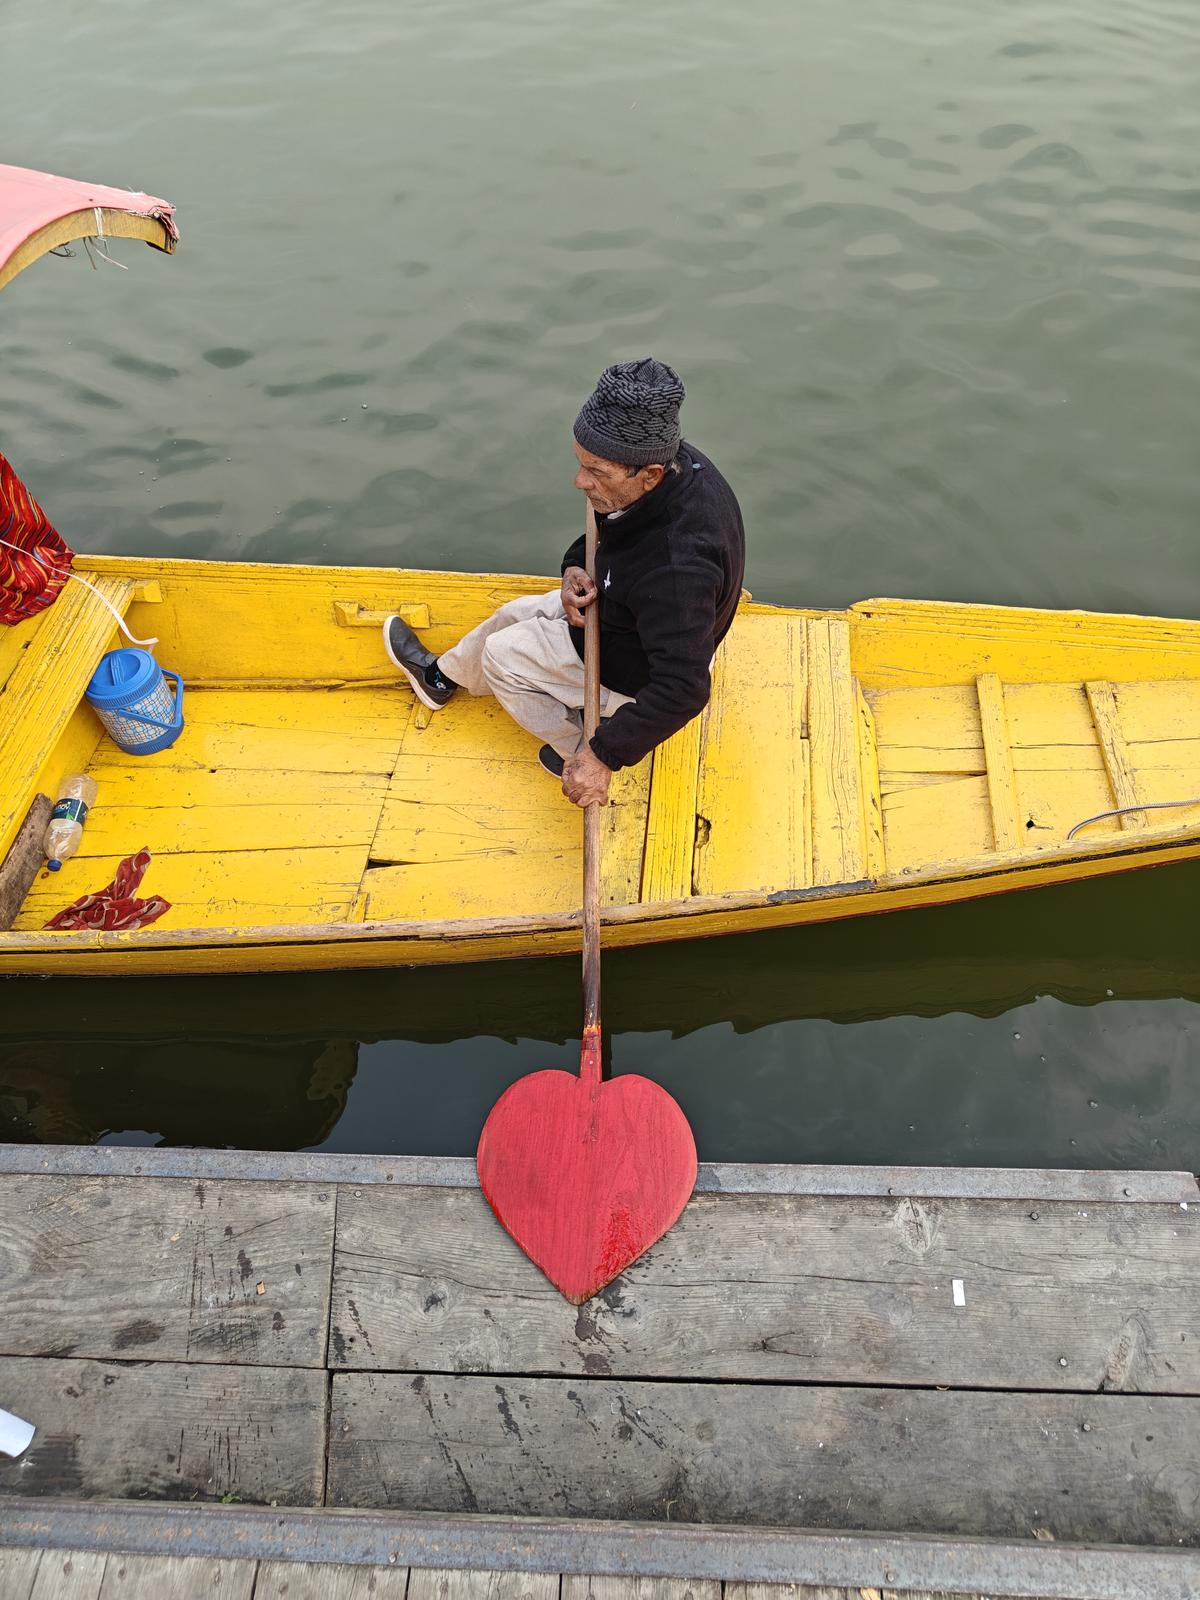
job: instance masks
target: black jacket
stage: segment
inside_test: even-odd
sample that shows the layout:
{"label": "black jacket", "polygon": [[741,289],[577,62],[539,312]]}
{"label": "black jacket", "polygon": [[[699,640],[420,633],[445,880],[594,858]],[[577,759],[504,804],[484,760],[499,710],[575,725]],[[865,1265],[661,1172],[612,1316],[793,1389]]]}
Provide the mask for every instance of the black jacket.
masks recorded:
{"label": "black jacket", "polygon": [[[596,516],[599,538],[597,561],[601,633],[601,681],[606,687],[637,698],[604,722],[590,744],[595,754],[613,770],[634,764],[696,716],[709,701],[711,656],[731,625],[741,592],[745,561],[745,536],[740,509],[729,485],[706,457],[684,441],[677,457],[679,472],[668,471],[658,486],[617,517]],[[562,568],[585,565],[583,536],[564,555]],[[573,643],[582,660],[584,629],[571,627]]]}

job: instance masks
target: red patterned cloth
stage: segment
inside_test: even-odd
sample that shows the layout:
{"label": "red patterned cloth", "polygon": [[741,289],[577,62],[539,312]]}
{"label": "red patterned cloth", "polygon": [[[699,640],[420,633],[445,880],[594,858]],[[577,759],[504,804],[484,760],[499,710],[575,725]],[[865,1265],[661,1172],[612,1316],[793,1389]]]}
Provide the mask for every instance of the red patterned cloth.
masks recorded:
{"label": "red patterned cloth", "polygon": [[6,541],[0,545],[0,623],[13,624],[31,616],[51,604],[63,588],[74,554],[51,524],[4,456],[0,453],[0,540]]}
{"label": "red patterned cloth", "polygon": [[148,926],[170,909],[170,904],[157,895],[142,900],[134,897],[151,858],[150,852],[144,848],[135,855],[126,858],[120,863],[112,882],[100,891],[82,896],[43,925],[46,930],[94,930],[98,931],[131,930]]}

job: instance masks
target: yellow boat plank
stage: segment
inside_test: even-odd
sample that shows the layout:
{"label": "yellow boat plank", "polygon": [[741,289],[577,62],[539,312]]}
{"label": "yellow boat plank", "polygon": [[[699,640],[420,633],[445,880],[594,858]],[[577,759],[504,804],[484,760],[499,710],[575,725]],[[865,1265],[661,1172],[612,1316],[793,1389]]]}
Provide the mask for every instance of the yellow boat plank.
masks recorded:
{"label": "yellow boat plank", "polygon": [[[172,907],[154,927],[165,929],[197,929],[346,920],[355,904],[365,855],[360,847],[223,851],[212,853],[159,853],[150,862],[139,895],[162,895]],[[107,857],[74,857],[57,873],[41,872],[14,923],[17,930],[35,930],[81,895],[102,889],[111,879],[122,856],[133,853],[143,841],[134,841],[129,849]]]}
{"label": "yellow boat plank", "polygon": [[987,780],[985,776],[962,776],[940,784],[894,792],[883,797],[884,837],[889,874],[935,866],[938,862],[984,857],[993,851],[992,815]]}
{"label": "yellow boat plank", "polygon": [[294,771],[391,774],[412,709],[411,697],[381,695],[378,700],[357,691],[289,690],[213,691],[185,695],[183,732],[171,748],[145,757],[124,752],[106,737],[98,745],[94,761],[99,767],[134,766],[138,769],[264,769],[284,774]]}
{"label": "yellow boat plank", "polygon": [[[601,900],[606,905],[635,905],[640,898],[647,830],[652,762],[646,759],[634,767],[622,769],[613,775],[609,804],[601,811]],[[575,827],[582,829],[581,813]],[[582,857],[580,853],[579,869],[582,873]]]}
{"label": "yellow boat plank", "polygon": [[981,673],[995,671],[1006,684],[1048,682],[1081,684],[1087,677],[1118,682],[1156,680],[1167,676],[1200,680],[1200,624],[1194,621],[936,602],[882,599],[860,602],[848,612],[853,633],[853,670],[865,687],[879,688],[953,684],[970,686]]}
{"label": "yellow boat plank", "polygon": [[183,674],[185,680],[277,678],[283,665],[293,667],[295,676],[327,680],[375,675],[389,666],[377,628],[344,626],[346,609],[387,614],[410,607],[427,606],[431,624],[420,633],[431,649],[443,651],[503,603],[519,595],[546,592],[558,582],[547,577],[433,572],[293,564],[201,562],[171,559],[133,560],[92,556],[75,564],[85,575],[134,572],[159,579],[162,599],[154,605],[135,603],[130,609],[130,627],[159,637],[158,658]]}
{"label": "yellow boat plank", "polygon": [[704,717],[696,717],[653,752],[640,898],[645,902],[681,899],[692,892],[692,871],[697,832],[697,805],[700,754]]}
{"label": "yellow boat plank", "polygon": [[413,718],[406,732],[402,746],[405,755],[419,755],[430,758],[459,758],[474,762],[483,752],[492,761],[511,761],[535,769],[539,741],[513,721],[495,699],[489,696],[471,696],[461,691],[448,706],[434,713],[417,704],[418,715]]}
{"label": "yellow boat plank", "polygon": [[[32,800],[39,775],[53,764],[54,749],[70,724],[97,663],[116,632],[113,617],[99,597],[81,584],[69,583],[52,606],[37,619],[17,625],[18,631],[29,627],[28,646],[10,671],[3,695],[4,716],[0,730],[0,860],[6,852]],[[111,577],[98,580],[95,587],[121,615],[127,609],[134,587],[132,577]]]}
{"label": "yellow boat plank", "polygon": [[807,622],[807,641],[812,857],[812,877],[817,886],[862,880],[866,867],[855,684],[850,669],[849,628],[843,617],[823,617]]}
{"label": "yellow boat plank", "polygon": [[937,770],[920,772],[890,772],[881,783],[881,795],[885,799],[893,794],[910,789],[932,787],[942,784],[951,784],[966,776],[980,776],[981,774]]}
{"label": "yellow boat plank", "polygon": [[[1130,745],[1129,749],[1137,767],[1140,799],[1146,804],[1170,803],[1170,809],[1149,813],[1149,826],[1155,829],[1192,824],[1200,821],[1200,750],[1189,766],[1151,766],[1137,764],[1138,752],[1146,746]],[[1193,803],[1179,805],[1180,801]]]}
{"label": "yellow boat plank", "polygon": [[[1072,826],[1084,819],[1110,809],[1114,805],[1108,781],[1102,768],[1049,771],[1025,770],[1018,768],[1016,772],[1019,812],[1024,843],[1035,849],[1048,844],[1062,844]],[[1085,837],[1089,842],[1105,834],[1119,834],[1121,830],[1115,821],[1106,821],[1088,829]]]}
{"label": "yellow boat plank", "polygon": [[[494,761],[481,753],[474,761],[401,754],[388,788],[370,854],[376,864],[431,862],[485,853],[522,859],[531,851],[576,849],[580,840],[581,812],[563,796],[559,785],[534,762]],[[615,774],[608,804],[601,816],[605,872],[630,878],[633,900],[640,880],[649,763]]]}
{"label": "yellow boat plank", "polygon": [[1012,851],[1021,843],[1015,778],[1002,683],[995,673],[980,674],[976,684],[986,761],[986,771],[993,825],[994,849],[1001,851]]}
{"label": "yellow boat plank", "polygon": [[1200,736],[1189,739],[1167,739],[1148,741],[1127,740],[1127,749],[1140,782],[1150,773],[1159,768],[1180,771],[1200,772]]}
{"label": "yellow boat plank", "polygon": [[1129,744],[1194,739],[1200,736],[1200,681],[1166,679],[1155,683],[1118,683],[1116,687],[1119,700],[1121,725]]}
{"label": "yellow boat plank", "polygon": [[506,854],[481,854],[459,859],[374,867],[365,872],[357,912],[359,920],[414,920],[438,922],[453,918],[487,918],[499,915],[537,915],[545,913],[569,913],[580,904],[582,896],[582,857],[579,848],[531,850],[518,861]]}
{"label": "yellow boat plank", "polygon": [[806,886],[812,881],[810,836],[805,622],[799,617],[740,617],[718,652],[705,728],[697,805],[700,818],[693,869],[695,891],[700,894]]}
{"label": "yellow boat plank", "polygon": [[35,646],[39,630],[49,619],[49,611],[44,611],[32,617],[8,626],[0,626],[0,690],[6,685],[9,678],[30,649]]}
{"label": "yellow boat plank", "polygon": [[[1106,681],[1088,681],[1085,688],[1100,745],[1103,762],[1112,789],[1115,807],[1123,808],[1139,805],[1142,799],[1121,726],[1114,686]],[[1144,811],[1126,811],[1119,820],[1122,828],[1132,831],[1147,828],[1148,818]]]}
{"label": "yellow boat plank", "polygon": [[872,710],[861,689],[856,688],[856,703],[858,719],[860,768],[862,775],[864,815],[864,834],[868,877],[874,882],[886,872],[886,851],[884,835],[882,796],[876,725]]}
{"label": "yellow boat plank", "polygon": [[[562,888],[572,906],[580,897],[582,813],[563,796],[560,785],[537,762],[538,741],[515,723],[493,698],[460,695],[444,711],[412,717],[404,735],[371,851],[372,862],[435,866],[490,856],[503,865],[511,881],[488,874],[472,892],[472,903],[487,904],[489,915],[503,914],[504,894],[524,877],[536,894],[539,872],[564,873]],[[603,892],[623,903],[636,899],[640,882],[650,761],[615,774],[608,804],[602,812]],[[379,905],[408,901],[442,909],[419,915],[453,915],[454,898],[463,892],[459,870],[404,877],[379,867],[364,886],[364,900]]]}
{"label": "yellow boat plank", "polygon": [[[548,793],[551,810],[539,803],[522,813],[511,809],[497,829],[487,832],[488,802],[469,806],[440,803],[419,807],[426,817],[406,820],[400,807],[389,797],[386,842],[383,823],[372,847],[372,861],[388,861],[388,848],[404,852],[394,865],[373,865],[365,872],[355,912],[356,920],[445,920],[466,917],[489,918],[574,912],[582,901],[582,813],[535,764],[532,774],[525,764],[517,776],[541,798]],[[608,905],[636,904],[640,885],[647,810],[648,764],[615,773],[608,805],[601,812],[601,904]]]}
{"label": "yellow boat plank", "polygon": [[267,770],[246,768],[198,769],[92,765],[90,770],[98,785],[97,801],[88,818],[80,848],[80,856],[127,854],[144,846],[152,851],[213,852],[358,845],[364,867],[387,791],[387,780],[382,774]]}
{"label": "yellow boat plank", "polygon": [[[448,803],[401,797],[393,790],[387,794],[370,853],[372,862],[380,864],[428,863],[484,855],[507,857],[515,871],[532,852],[571,848],[580,824],[576,810],[559,793],[557,807],[491,804],[483,798],[470,802],[464,795]],[[487,779],[487,763],[480,762],[480,777]]]}
{"label": "yellow boat plank", "polygon": [[186,725],[223,728],[245,727],[257,731],[288,732],[335,738],[391,739],[400,737],[407,725],[415,702],[410,692],[383,685],[369,691],[353,689],[311,689],[298,682],[290,687],[210,689],[184,693]]}
{"label": "yellow boat plank", "polygon": [[891,689],[863,688],[875,719],[879,749],[914,747],[958,751],[967,758],[982,761],[982,737],[978,703],[973,686],[945,685],[933,688]]}
{"label": "yellow boat plank", "polygon": [[1092,771],[1104,776],[1103,762],[1098,743],[1093,739],[1091,746],[1049,743],[1034,746],[1010,744],[1014,772]]}
{"label": "yellow boat plank", "polygon": [[1074,684],[1005,682],[1005,708],[1015,765],[1021,765],[1019,752],[1049,747],[1078,747],[1094,759],[1088,764],[1101,765],[1095,727],[1082,681]]}

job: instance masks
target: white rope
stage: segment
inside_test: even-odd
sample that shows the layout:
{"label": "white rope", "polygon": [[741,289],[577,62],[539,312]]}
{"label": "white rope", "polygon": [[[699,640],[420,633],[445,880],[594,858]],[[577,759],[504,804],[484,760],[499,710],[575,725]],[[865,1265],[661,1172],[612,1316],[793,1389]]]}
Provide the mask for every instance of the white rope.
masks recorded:
{"label": "white rope", "polygon": [[[1200,795],[1189,799],[1154,802],[1143,802],[1139,804],[1126,806],[1102,812],[1081,821],[1074,825],[1066,836],[1068,843],[1082,829],[1096,822],[1150,809],[1176,809],[1200,805]],[[1131,844],[1134,836],[1129,836]]]}
{"label": "white rope", "polygon": [[[136,638],[128,628],[123,618],[107,598],[89,582],[73,571],[68,571],[65,576],[81,584],[93,594],[111,613],[124,636],[135,646],[150,649],[159,642],[157,638],[143,639]],[[0,537],[0,544],[29,557],[46,570],[53,570],[34,551],[25,549]]]}

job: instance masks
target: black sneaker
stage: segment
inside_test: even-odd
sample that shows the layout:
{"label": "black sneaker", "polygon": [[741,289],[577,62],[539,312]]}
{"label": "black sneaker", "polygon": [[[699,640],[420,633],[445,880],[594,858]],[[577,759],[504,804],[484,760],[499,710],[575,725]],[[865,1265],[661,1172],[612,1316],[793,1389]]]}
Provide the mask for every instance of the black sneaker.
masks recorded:
{"label": "black sneaker", "polygon": [[540,748],[538,754],[538,760],[543,769],[556,778],[561,779],[565,765],[564,758],[548,744],[543,744]]}
{"label": "black sneaker", "polygon": [[384,645],[389,658],[408,678],[417,697],[431,710],[441,709],[449,702],[458,687],[439,672],[435,655],[422,645],[418,637],[398,615],[393,614],[386,619],[383,629]]}

